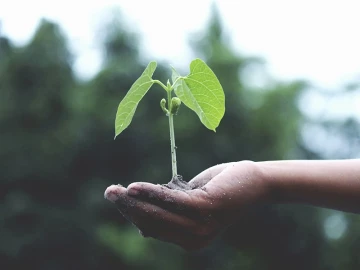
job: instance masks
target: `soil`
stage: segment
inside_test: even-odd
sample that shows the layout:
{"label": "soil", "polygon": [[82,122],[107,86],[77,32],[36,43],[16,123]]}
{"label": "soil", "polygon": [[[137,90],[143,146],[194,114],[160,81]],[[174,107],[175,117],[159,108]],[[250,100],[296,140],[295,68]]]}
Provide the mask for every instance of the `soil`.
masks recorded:
{"label": "soil", "polygon": [[166,184],[162,185],[170,189],[181,190],[190,190],[194,189],[188,182],[184,181],[181,175],[175,175],[168,184]]}

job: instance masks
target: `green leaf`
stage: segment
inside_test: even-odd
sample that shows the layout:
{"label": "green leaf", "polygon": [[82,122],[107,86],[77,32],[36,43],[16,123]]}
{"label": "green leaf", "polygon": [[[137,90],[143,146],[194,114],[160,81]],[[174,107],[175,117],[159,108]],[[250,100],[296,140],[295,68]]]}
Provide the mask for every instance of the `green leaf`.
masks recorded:
{"label": "green leaf", "polygon": [[182,77],[173,69],[172,77],[173,83],[177,78],[178,80],[174,86],[174,90],[176,94],[184,104],[195,112],[199,117],[201,122],[209,129],[215,131],[225,113],[225,96],[221,84],[212,70],[207,66],[205,62],[199,59],[194,59],[190,65],[190,73],[187,77]]}
{"label": "green leaf", "polygon": [[120,103],[116,114],[115,125],[115,138],[124,130],[128,127],[131,122],[137,107],[140,101],[144,96],[153,84],[152,76],[156,68],[157,64],[156,62],[150,62],[142,74],[134,83],[124,98]]}

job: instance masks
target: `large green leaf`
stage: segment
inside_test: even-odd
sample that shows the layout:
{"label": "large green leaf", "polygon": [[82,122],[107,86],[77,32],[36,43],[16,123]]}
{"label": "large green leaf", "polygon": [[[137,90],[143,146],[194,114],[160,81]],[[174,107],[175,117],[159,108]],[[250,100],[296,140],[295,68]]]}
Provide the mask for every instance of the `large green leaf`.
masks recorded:
{"label": "large green leaf", "polygon": [[182,77],[173,69],[172,77],[173,83],[177,80],[174,86],[174,90],[176,94],[184,104],[195,112],[199,117],[201,122],[209,129],[215,131],[225,113],[225,96],[221,84],[212,70],[207,66],[205,62],[199,59],[194,59],[190,65],[190,73],[187,77]]}
{"label": "large green leaf", "polygon": [[116,114],[115,125],[115,138],[124,130],[128,127],[131,122],[137,107],[140,101],[144,96],[153,84],[152,76],[156,68],[157,64],[156,62],[150,62],[142,74],[134,83],[124,98],[120,103]]}

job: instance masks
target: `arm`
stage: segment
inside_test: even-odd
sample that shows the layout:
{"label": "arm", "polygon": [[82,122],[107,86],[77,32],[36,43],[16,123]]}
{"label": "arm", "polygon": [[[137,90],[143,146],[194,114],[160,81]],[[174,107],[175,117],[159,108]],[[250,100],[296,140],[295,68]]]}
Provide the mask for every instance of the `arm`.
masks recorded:
{"label": "arm", "polygon": [[274,161],[260,162],[242,161],[217,165],[202,172],[190,181],[191,190],[173,190],[160,185],[156,185],[144,182],[132,183],[126,188],[119,185],[109,186],[105,192],[105,198],[116,204],[121,213],[140,229],[141,234],[179,245],[186,249],[197,249],[205,246],[222,230],[235,221],[246,212],[247,206],[259,203],[301,203],[360,213],[360,160],[332,161]]}
{"label": "arm", "polygon": [[304,161],[274,161],[258,162],[257,164],[262,171],[265,179],[271,183],[272,197],[275,203],[300,203],[346,211],[360,213],[360,159],[355,160],[328,160],[314,161],[310,160]]}

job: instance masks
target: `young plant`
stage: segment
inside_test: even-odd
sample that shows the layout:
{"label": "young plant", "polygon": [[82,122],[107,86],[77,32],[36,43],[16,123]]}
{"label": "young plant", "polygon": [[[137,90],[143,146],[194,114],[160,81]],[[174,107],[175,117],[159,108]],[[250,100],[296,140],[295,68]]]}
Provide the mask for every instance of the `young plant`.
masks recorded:
{"label": "young plant", "polygon": [[[159,81],[152,78],[154,72],[157,66],[157,62],[150,62],[142,74],[134,83],[124,98],[120,103],[116,114],[115,127],[115,138],[128,127],[131,122],[138,104],[154,83],[160,85],[165,91],[167,99],[161,99],[160,104],[161,108],[168,117],[169,123],[171,149],[172,171],[172,180],[178,178],[177,170],[176,153],[174,126],[174,114],[175,116],[182,102],[197,114],[201,122],[209,129],[215,131],[225,113],[225,96],[221,84],[212,70],[207,66],[205,62],[199,59],[194,59],[190,65],[190,73],[186,76],[182,76],[172,67],[172,85],[168,80],[166,85]],[[173,90],[177,97],[173,97]]]}

